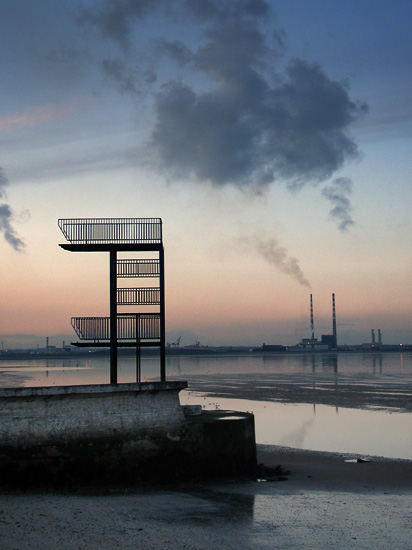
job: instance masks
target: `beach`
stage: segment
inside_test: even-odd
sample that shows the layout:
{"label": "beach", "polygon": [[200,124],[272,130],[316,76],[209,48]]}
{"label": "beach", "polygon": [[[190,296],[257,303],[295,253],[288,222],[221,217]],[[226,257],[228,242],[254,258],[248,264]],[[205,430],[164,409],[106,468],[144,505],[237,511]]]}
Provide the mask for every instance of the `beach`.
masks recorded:
{"label": "beach", "polygon": [[168,548],[201,550],[220,549],[356,549],[412,549],[412,461],[308,451],[281,447],[258,445],[258,462],[273,468],[280,465],[283,473],[272,481],[232,480],[201,484],[182,484],[165,487],[132,487],[93,489],[77,489],[67,493],[25,493],[0,495],[0,548],[4,550],[43,549],[125,549],[154,550]]}
{"label": "beach", "polygon": [[[165,549],[222,550],[312,549],[321,550],[412,550],[412,461],[354,454],[352,442],[356,440],[361,453],[370,453],[375,426],[387,456],[399,456],[399,438],[409,450],[411,440],[409,419],[412,390],[412,367],[409,355],[355,356],[342,354],[337,356],[240,358],[204,358],[196,362],[182,358],[171,361],[168,369],[178,378],[189,379],[192,401],[206,407],[254,410],[258,440],[258,463],[264,463],[270,479],[270,468],[281,466],[280,474],[265,482],[265,469],[258,480],[233,479],[204,483],[189,483],[164,486],[138,486],[131,481],[127,487],[74,488],[69,492],[31,492],[0,495],[0,550],[7,550],[87,550],[161,550]],[[80,371],[72,365],[28,365],[26,376],[30,385],[71,384],[73,375],[83,382],[103,382],[98,377],[107,373],[107,364],[96,361]],[[309,448],[317,423],[324,437],[317,443],[333,447],[339,442],[346,452],[311,451],[299,448],[299,442]],[[310,431],[304,438],[290,437],[291,443],[282,443],[282,431],[299,435],[310,420]],[[16,377],[15,385],[20,385],[24,369],[12,367],[7,382]],[[275,445],[267,441],[262,426],[279,438]],[[272,410],[273,405],[292,404],[293,408]],[[302,416],[296,416],[302,404],[306,406]],[[388,428],[387,418],[395,421]]]}

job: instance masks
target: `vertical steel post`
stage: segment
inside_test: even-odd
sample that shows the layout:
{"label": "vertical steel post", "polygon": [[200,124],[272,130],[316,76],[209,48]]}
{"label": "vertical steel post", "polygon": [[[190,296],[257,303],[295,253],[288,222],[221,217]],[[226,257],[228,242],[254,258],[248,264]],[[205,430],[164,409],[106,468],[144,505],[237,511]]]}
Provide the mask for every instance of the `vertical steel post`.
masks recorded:
{"label": "vertical steel post", "polygon": [[164,249],[162,244],[159,253],[160,281],[160,381],[166,381],[166,368],[165,345],[165,284],[164,261]]}
{"label": "vertical steel post", "polygon": [[136,313],[136,382],[139,383],[141,382],[141,357],[140,336],[140,315]]}
{"label": "vertical steel post", "polygon": [[115,247],[111,245],[110,250],[110,384],[117,384],[117,251]]}

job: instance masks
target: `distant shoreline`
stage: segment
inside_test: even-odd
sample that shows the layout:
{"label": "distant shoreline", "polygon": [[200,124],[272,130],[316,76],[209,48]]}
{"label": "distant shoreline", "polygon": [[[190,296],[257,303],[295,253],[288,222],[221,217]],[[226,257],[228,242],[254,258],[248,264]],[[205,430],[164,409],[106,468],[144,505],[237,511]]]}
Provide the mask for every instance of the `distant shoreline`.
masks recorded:
{"label": "distant shoreline", "polygon": [[[335,350],[273,350],[267,351],[257,348],[247,347],[195,348],[166,349],[166,356],[171,356],[175,357],[184,356],[252,356],[309,355],[348,354],[365,354],[369,355],[373,354],[398,353],[412,353],[412,347],[407,346],[403,346],[400,350],[399,347],[391,347],[387,349],[359,349],[347,348]],[[52,353],[14,352],[0,352],[0,362],[6,360],[70,360],[78,358],[93,357],[105,358],[110,356],[110,350],[108,348],[103,350],[93,351],[56,352]],[[135,350],[132,348],[121,349],[118,353],[119,358],[124,357],[135,357]],[[150,356],[159,354],[158,348],[146,349],[141,351],[142,356]]]}

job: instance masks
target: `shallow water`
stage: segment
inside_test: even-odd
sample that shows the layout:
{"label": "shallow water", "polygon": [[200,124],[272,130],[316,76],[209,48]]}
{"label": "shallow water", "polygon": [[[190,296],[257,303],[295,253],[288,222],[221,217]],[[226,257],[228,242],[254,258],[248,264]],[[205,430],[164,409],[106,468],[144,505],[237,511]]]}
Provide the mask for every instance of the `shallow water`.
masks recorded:
{"label": "shallow water", "polygon": [[[232,409],[255,412],[257,442],[308,449],[412,459],[412,354],[387,353],[375,354],[367,353],[361,354],[330,353],[324,354],[217,356],[174,356],[167,359],[168,379],[189,380],[189,389],[181,393],[181,403],[196,403],[208,408]],[[109,383],[109,358],[80,358],[49,360],[0,361],[0,387],[55,386]],[[135,358],[120,357],[118,375],[120,384],[135,381]],[[142,381],[159,379],[159,363],[156,357],[145,357],[142,361]]]}
{"label": "shallow water", "polygon": [[202,404],[207,408],[214,407],[225,409],[253,412],[255,416],[256,443],[284,446],[310,450],[337,452],[352,454],[382,456],[396,458],[412,459],[412,420],[411,413],[405,413],[345,408],[336,408],[324,405],[288,404],[274,402],[228,399],[214,399],[195,392],[182,392],[181,400],[182,404]]}

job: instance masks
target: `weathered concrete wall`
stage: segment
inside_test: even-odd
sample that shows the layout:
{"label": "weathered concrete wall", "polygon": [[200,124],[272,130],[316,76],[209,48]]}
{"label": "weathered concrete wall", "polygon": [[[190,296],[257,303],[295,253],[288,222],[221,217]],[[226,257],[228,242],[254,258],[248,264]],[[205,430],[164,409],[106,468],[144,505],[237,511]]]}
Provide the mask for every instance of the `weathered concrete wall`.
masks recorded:
{"label": "weathered concrete wall", "polygon": [[50,487],[88,485],[106,486],[119,483],[135,486],[148,481],[166,482],[191,479],[203,479],[225,475],[252,475],[256,466],[256,451],[253,415],[246,413],[232,413],[220,411],[203,412],[200,416],[185,419],[178,397],[179,391],[187,386],[186,382],[155,382],[157,383],[47,388],[0,389],[0,487],[12,488],[30,486]]}
{"label": "weathered concrete wall", "polygon": [[153,383],[81,386],[37,388],[0,389],[0,446],[16,446],[67,443],[75,440],[120,437],[132,437],[148,431],[166,433],[180,428],[184,422],[184,418],[178,396],[179,391],[188,385],[184,382]]}
{"label": "weathered concrete wall", "polygon": [[206,477],[248,475],[253,475],[256,469],[256,448],[254,415],[250,413],[218,410],[220,411],[203,411],[201,416],[188,419],[187,429],[192,443],[192,463],[196,464],[198,475]]}

